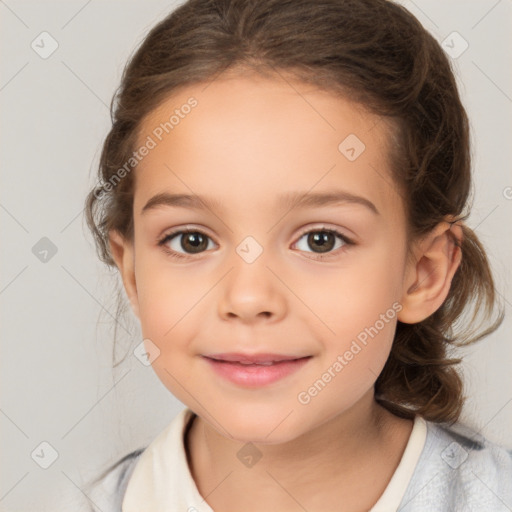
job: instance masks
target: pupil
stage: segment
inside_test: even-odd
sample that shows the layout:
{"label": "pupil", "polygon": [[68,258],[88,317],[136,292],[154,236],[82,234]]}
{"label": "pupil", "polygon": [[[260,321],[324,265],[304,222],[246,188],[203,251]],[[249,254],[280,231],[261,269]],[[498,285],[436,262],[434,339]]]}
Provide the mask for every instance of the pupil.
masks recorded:
{"label": "pupil", "polygon": [[325,231],[310,233],[308,237],[308,242],[313,249],[315,243],[320,250],[316,252],[327,252],[331,250],[334,246],[333,234]]}
{"label": "pupil", "polygon": [[192,248],[192,252],[199,252],[207,247],[206,238],[202,234],[198,233],[189,233],[183,238],[181,243],[182,247],[185,251],[191,247],[185,247],[188,242]]}

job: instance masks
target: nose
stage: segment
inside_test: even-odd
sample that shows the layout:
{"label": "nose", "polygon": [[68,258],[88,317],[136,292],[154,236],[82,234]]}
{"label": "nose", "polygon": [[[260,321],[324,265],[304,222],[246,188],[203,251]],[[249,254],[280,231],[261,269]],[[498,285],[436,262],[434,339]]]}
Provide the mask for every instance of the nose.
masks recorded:
{"label": "nose", "polygon": [[277,322],[285,316],[287,309],[286,288],[276,276],[276,272],[269,269],[265,258],[261,256],[254,262],[248,263],[235,254],[233,261],[234,266],[223,281],[221,295],[218,304],[218,314],[223,320],[236,321],[247,324],[262,322]]}

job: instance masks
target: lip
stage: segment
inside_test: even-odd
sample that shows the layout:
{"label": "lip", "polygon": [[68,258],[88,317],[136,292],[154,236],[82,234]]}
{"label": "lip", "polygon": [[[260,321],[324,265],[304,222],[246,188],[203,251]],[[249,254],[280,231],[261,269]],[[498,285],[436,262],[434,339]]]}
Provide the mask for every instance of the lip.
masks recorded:
{"label": "lip", "polygon": [[210,354],[203,356],[212,359],[229,362],[256,363],[262,363],[294,360],[306,357],[299,355],[286,355],[270,353],[246,354],[242,353],[222,353],[218,354]]}
{"label": "lip", "polygon": [[[313,356],[294,358],[290,356],[282,356],[272,355],[272,357],[287,357],[287,359],[282,359],[267,365],[252,363],[254,364],[244,364],[236,361],[232,361],[213,359],[207,356],[202,356],[217,374],[235,384],[243,387],[254,388],[266,386],[285,378],[296,372],[306,364]],[[272,361],[268,354],[260,354],[261,363]],[[229,354],[231,356],[241,358],[237,355]]]}

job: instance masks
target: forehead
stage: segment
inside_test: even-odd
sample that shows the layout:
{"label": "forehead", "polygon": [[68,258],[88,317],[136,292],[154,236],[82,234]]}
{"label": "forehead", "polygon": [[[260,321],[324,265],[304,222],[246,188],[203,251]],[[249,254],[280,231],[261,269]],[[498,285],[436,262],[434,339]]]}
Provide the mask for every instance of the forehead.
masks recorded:
{"label": "forehead", "polygon": [[396,208],[398,195],[390,174],[388,143],[391,127],[387,121],[369,112],[349,99],[288,78],[269,78],[254,75],[217,78],[211,82],[191,85],[170,96],[144,119],[140,129],[137,148],[150,141],[152,148],[136,167],[135,209],[139,211],[150,196],[166,191],[170,192],[213,196],[220,205],[272,207],[272,197],[296,190],[319,192],[336,188],[367,197],[380,209]]}

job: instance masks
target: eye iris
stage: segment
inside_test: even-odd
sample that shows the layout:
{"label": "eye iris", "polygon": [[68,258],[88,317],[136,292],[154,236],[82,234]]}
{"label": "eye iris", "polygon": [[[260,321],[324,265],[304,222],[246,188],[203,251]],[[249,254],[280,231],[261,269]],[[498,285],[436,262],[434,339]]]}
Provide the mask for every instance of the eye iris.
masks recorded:
{"label": "eye iris", "polygon": [[334,236],[332,233],[324,231],[317,232],[313,232],[308,235],[308,244],[313,248],[315,244],[318,244],[319,252],[327,252],[333,249],[335,243]]}
{"label": "eye iris", "polygon": [[[206,249],[207,245],[207,238],[200,233],[196,232],[192,232],[190,233],[185,233],[181,238],[181,245],[182,249],[189,252],[200,252],[205,249]],[[189,243],[190,247],[187,247],[187,243]],[[192,251],[188,251],[191,247],[192,247]]]}

